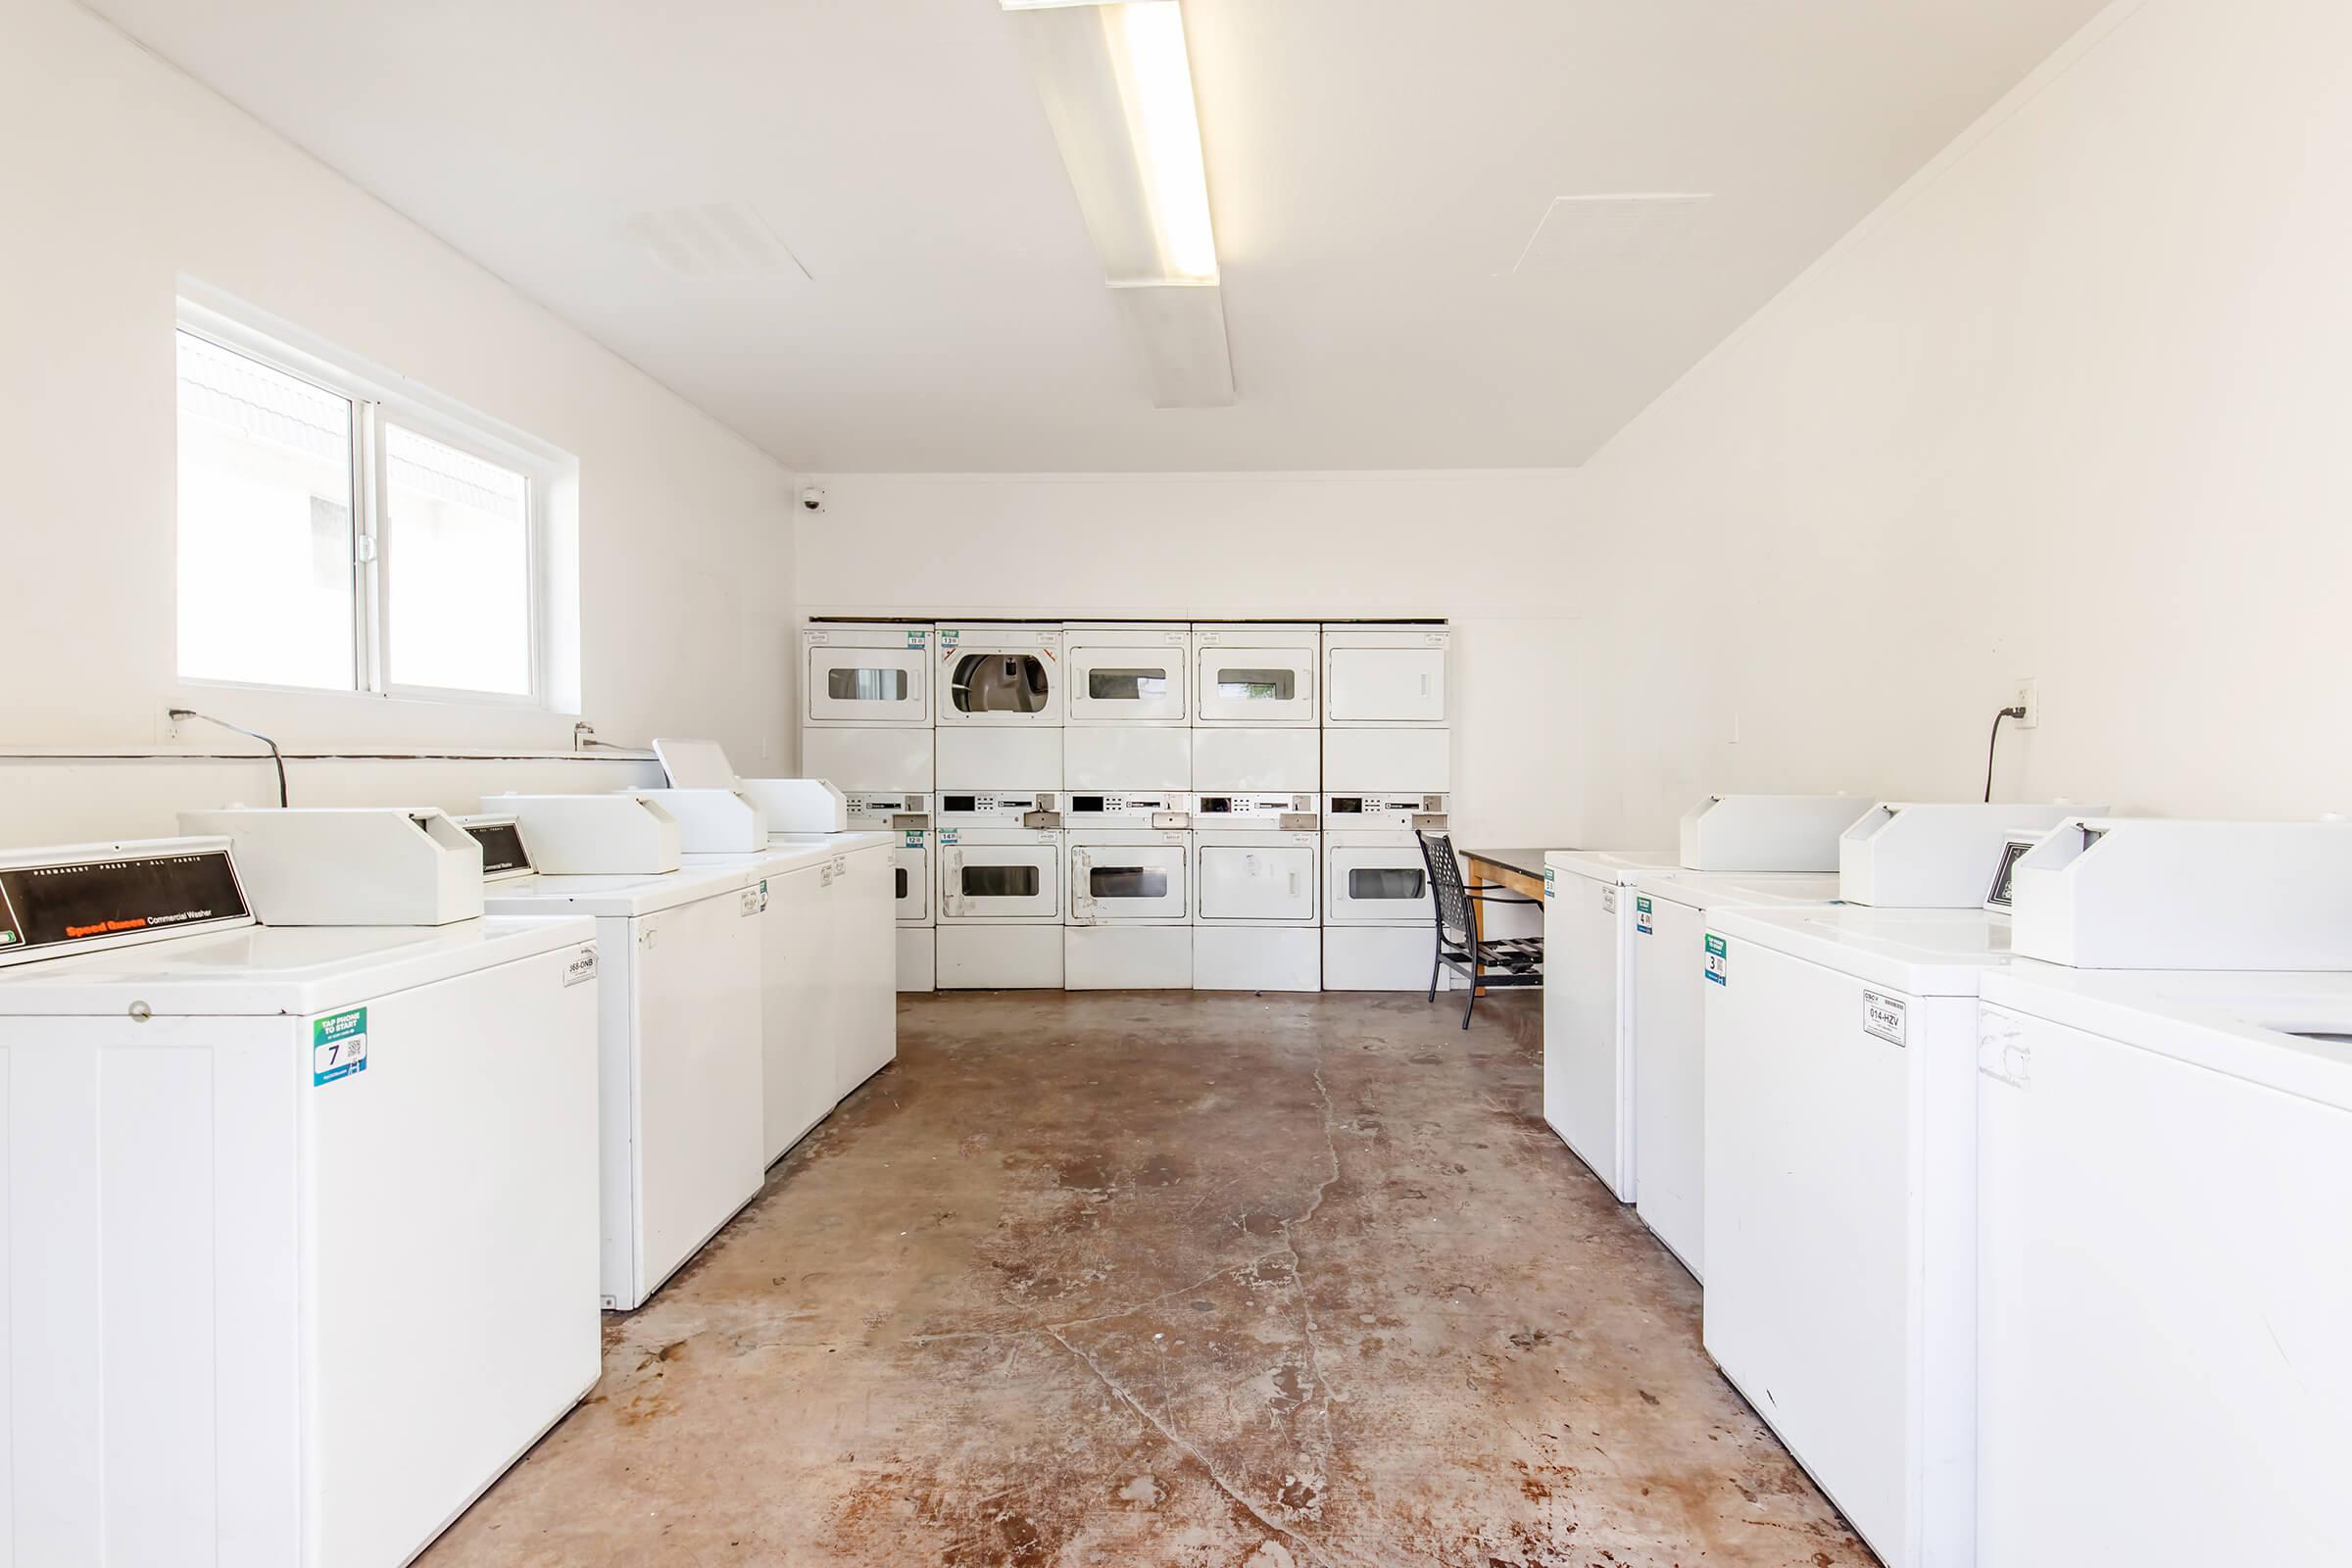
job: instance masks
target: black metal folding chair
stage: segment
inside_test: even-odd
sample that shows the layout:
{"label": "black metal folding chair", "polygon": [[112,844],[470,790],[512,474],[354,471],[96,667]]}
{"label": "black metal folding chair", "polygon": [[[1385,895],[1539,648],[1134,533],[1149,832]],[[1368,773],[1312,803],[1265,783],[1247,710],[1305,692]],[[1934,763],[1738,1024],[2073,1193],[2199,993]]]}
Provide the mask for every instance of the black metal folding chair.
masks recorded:
{"label": "black metal folding chair", "polygon": [[1419,840],[1434,896],[1436,946],[1428,1000],[1434,1003],[1440,975],[1447,969],[1468,980],[1468,998],[1461,1027],[1468,1029],[1481,987],[1542,986],[1543,982],[1543,938],[1480,939],[1474,906],[1481,904],[1536,906],[1538,900],[1486,887],[1473,892],[1465,883],[1448,834],[1419,833]]}

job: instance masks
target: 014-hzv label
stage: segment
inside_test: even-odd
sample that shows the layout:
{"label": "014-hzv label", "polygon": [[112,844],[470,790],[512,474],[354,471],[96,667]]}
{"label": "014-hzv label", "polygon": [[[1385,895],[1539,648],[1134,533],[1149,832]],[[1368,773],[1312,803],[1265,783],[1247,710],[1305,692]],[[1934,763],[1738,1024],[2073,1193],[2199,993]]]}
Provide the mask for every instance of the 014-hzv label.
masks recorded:
{"label": "014-hzv label", "polygon": [[1639,896],[1636,901],[1637,930],[1639,934],[1654,934],[1653,919],[1653,905],[1650,897]]}
{"label": "014-hzv label", "polygon": [[1866,1033],[1899,1047],[1906,1046],[1907,1022],[1907,1004],[1904,1000],[1866,989],[1863,993],[1864,1028]]}

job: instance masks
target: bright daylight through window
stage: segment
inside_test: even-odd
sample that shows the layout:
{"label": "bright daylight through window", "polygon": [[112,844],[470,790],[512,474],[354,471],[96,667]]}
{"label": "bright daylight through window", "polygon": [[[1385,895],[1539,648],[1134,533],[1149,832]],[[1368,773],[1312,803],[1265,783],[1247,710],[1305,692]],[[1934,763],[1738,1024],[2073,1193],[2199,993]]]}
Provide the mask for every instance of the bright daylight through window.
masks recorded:
{"label": "bright daylight through window", "polygon": [[456,427],[446,416],[374,397],[363,382],[295,370],[190,329],[178,332],[178,673],[186,679],[358,692],[525,702],[540,694],[540,558],[547,472],[492,436]]}

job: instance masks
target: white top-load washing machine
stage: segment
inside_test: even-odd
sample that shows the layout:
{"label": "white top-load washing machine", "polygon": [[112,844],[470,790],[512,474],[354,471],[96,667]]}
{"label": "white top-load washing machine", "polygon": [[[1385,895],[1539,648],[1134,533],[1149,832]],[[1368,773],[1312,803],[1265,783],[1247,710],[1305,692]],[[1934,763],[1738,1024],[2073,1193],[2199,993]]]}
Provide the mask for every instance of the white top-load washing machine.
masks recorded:
{"label": "white top-load washing machine", "polygon": [[1441,622],[1386,623],[1352,622],[1322,625],[1323,692],[1323,790],[1327,793],[1372,791],[1434,793],[1450,789],[1450,742],[1448,687],[1450,629]]}
{"label": "white top-load washing machine", "polygon": [[1710,1354],[1883,1559],[1894,1568],[1953,1568],[1974,1563],[1975,1155],[1977,1005],[1982,976],[2009,961],[2008,917],[1984,908],[2013,830],[2047,830],[2077,807],[1886,804],[1875,808],[1842,835],[1839,906],[1711,909],[1699,964],[1705,978],[1704,1344]]}
{"label": "white top-load washing machine", "polygon": [[475,850],[437,810],[349,813],[301,848],[330,863],[270,875],[318,926],[255,926],[272,908],[240,880],[224,836],[0,854],[0,1107],[8,1177],[0,1195],[0,1555],[19,1565],[233,1562],[280,1568],[409,1561],[586,1393],[598,1376],[595,1024],[598,955],[589,921],[482,919]]}
{"label": "white top-load washing machine", "polygon": [[847,789],[928,791],[934,780],[932,660],[933,627],[927,622],[816,621],[804,626],[801,635],[804,695],[801,764],[808,776],[832,779]]}
{"label": "white top-load washing machine", "polygon": [[937,982],[940,989],[1059,989],[1064,983],[1062,819],[1053,791],[1000,793],[948,791],[937,796]]}
{"label": "white top-load washing machine", "polygon": [[1070,624],[1065,631],[1066,689],[1063,780],[1070,791],[1189,791],[1193,739],[1190,699],[1191,628],[1184,623]]}
{"label": "white top-load washing machine", "polygon": [[627,1311],[641,1304],[757,1193],[764,1170],[761,909],[757,878],[740,860],[684,869],[675,818],[646,795],[624,792],[599,795],[498,795],[484,799],[485,816],[514,818],[532,871],[486,883],[484,904],[494,914],[582,914],[595,918],[605,969],[599,1002],[603,1297],[607,1307]]}
{"label": "white top-load washing machine", "polygon": [[1978,1562],[2024,1568],[2111,1561],[2142,1568],[2187,1568],[2221,1556],[2251,1564],[2352,1563],[2352,824],[2090,819],[2063,824],[2017,863],[2012,966],[1985,977],[1979,1028]]}
{"label": "white top-load washing machine", "polygon": [[[753,872],[768,921],[769,1016],[790,1020],[789,1030],[766,1030],[769,1072],[767,1129],[771,1162],[844,1097],[896,1057],[898,854],[904,841],[891,829],[853,825],[848,796],[824,779],[738,778],[720,744],[703,739],[658,738],[652,744],[674,787],[658,799],[738,796],[757,805],[765,830],[763,860]],[[696,835],[688,849],[741,854],[752,840],[742,819],[728,818],[726,836]],[[861,809],[871,814],[923,796],[899,794],[860,797]],[[818,1042],[818,1060],[803,1060],[808,1040]]]}
{"label": "white top-load washing machine", "polygon": [[1311,991],[1320,989],[1320,866],[1319,797],[1309,793],[1236,793],[1194,796],[1195,990]]}
{"label": "white top-load washing machine", "polygon": [[1642,873],[1634,887],[1633,1005],[1635,1101],[1633,1152],[1637,1208],[1641,1218],[1694,1277],[1703,1278],[1704,1226],[1704,935],[1711,910],[1832,904],[1838,898],[1835,873],[1721,873],[1679,870]]}
{"label": "white top-load washing machine", "polygon": [[1617,854],[1563,852],[1547,857],[1544,918],[1547,983],[1544,993],[1544,1097],[1546,1120],[1624,1202],[1638,1200],[1638,994],[1635,981],[1638,895],[1626,891],[1645,873],[1679,870],[1821,872],[1838,867],[1842,832],[1875,805],[1861,798],[1803,795],[1723,795],[1705,798],[1682,817],[1677,851]]}
{"label": "white top-load washing machine", "polygon": [[1319,676],[1320,628],[1309,623],[1201,622],[1193,628],[1193,787],[1196,792],[1264,792],[1316,794],[1321,790]]}
{"label": "white top-load washing machine", "polygon": [[1322,795],[1324,902],[1321,985],[1331,991],[1423,991],[1432,984],[1436,956],[1435,906],[1418,834],[1446,831],[1448,800],[1443,793],[1375,792]]}
{"label": "white top-load washing machine", "polygon": [[1012,790],[1059,791],[1064,781],[1065,664],[1063,628],[1058,624],[1004,621],[944,624],[938,628],[936,653],[938,785],[943,791]]}
{"label": "white top-load washing machine", "polygon": [[1069,891],[1065,935],[1065,984],[1068,989],[1185,989],[1193,984],[1193,931],[1191,800],[1183,791],[1149,790],[1126,793],[1076,791],[1064,797],[1065,884]]}
{"label": "white top-load washing machine", "polygon": [[1544,950],[1543,1102],[1545,1121],[1622,1202],[1634,1200],[1631,1099],[1625,1087],[1632,1077],[1633,1030],[1631,1014],[1635,882],[1641,874],[1676,867],[1676,855],[1668,851],[1550,851],[1545,854],[1544,914]]}

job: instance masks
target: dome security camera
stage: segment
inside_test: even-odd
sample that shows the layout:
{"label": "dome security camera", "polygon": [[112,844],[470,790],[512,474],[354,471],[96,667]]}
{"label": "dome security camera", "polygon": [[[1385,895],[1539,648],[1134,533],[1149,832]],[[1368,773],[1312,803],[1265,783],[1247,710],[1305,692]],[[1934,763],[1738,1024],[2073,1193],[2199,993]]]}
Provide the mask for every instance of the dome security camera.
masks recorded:
{"label": "dome security camera", "polygon": [[800,501],[804,511],[813,514],[824,513],[826,504],[826,493],[823,488],[816,486],[804,487],[800,494]]}

